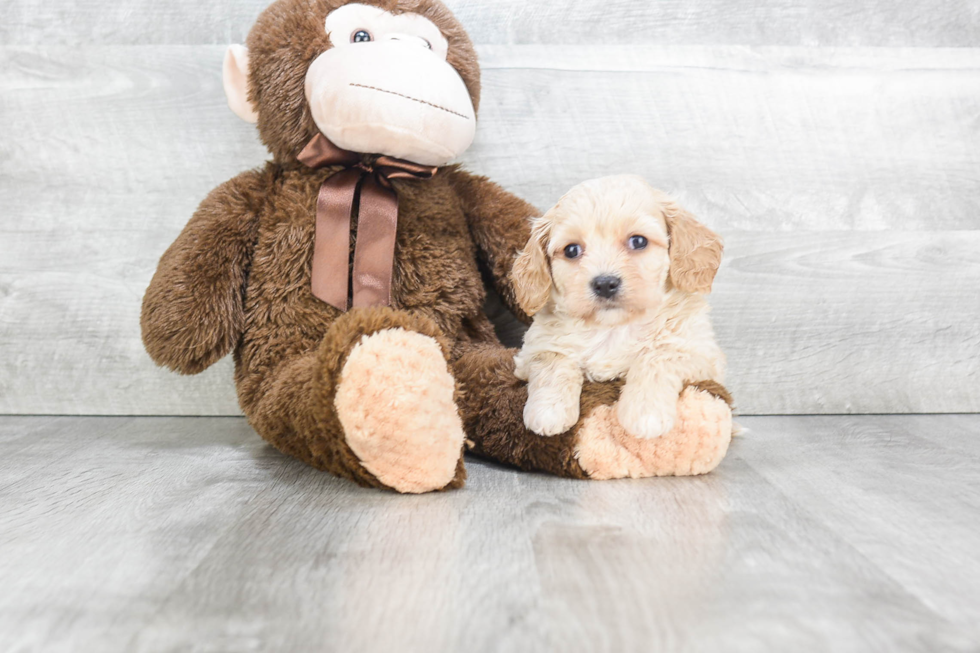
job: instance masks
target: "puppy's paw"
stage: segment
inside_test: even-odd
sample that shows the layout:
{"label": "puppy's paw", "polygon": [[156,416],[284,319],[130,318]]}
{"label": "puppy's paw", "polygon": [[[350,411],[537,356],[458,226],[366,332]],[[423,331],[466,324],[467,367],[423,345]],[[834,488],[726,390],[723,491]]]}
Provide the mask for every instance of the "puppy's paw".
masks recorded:
{"label": "puppy's paw", "polygon": [[659,437],[668,433],[672,430],[676,419],[676,405],[658,407],[635,402],[621,400],[617,407],[617,416],[620,424],[628,434],[640,439],[650,439]]}
{"label": "puppy's paw", "polygon": [[524,413],[525,426],[534,433],[544,436],[552,436],[566,432],[575,425],[579,417],[579,401],[577,397],[573,401],[555,396],[536,396],[532,395],[525,406]]}

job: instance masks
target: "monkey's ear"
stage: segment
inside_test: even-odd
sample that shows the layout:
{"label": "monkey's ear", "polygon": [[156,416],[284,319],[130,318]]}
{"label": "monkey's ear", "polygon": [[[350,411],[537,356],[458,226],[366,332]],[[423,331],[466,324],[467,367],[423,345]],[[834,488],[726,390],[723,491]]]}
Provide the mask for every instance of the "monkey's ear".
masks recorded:
{"label": "monkey's ear", "polygon": [[669,237],[670,279],[675,287],[685,292],[705,294],[710,293],[714,277],[721,263],[723,250],[723,241],[719,236],[699,222],[688,212],[672,201],[664,203],[664,212],[668,228]]}
{"label": "monkey's ear", "polygon": [[254,124],[258,121],[258,114],[248,97],[248,79],[249,57],[248,49],[242,45],[231,45],[226,52],[223,64],[223,85],[229,106],[236,115],[247,122]]}
{"label": "monkey's ear", "polygon": [[546,249],[553,221],[553,210],[543,216],[534,219],[530,238],[522,251],[515,260],[511,273],[511,277],[517,302],[526,315],[532,316],[544,307],[551,295],[552,279]]}

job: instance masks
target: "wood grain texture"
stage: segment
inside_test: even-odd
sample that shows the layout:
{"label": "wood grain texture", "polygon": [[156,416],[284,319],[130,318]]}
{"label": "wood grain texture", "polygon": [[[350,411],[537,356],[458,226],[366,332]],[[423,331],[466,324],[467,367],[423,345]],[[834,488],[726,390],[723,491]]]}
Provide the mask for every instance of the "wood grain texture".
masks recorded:
{"label": "wood grain texture", "polygon": [[[478,44],[514,44],[537,43],[566,44],[717,44],[837,46],[975,46],[980,40],[980,7],[970,0],[934,0],[927,4],[906,0],[867,0],[857,3],[841,0],[759,0],[736,2],[725,0],[583,0],[528,3],[522,0],[445,0]],[[13,45],[84,44],[223,44],[242,41],[255,18],[270,0],[213,1],[177,0],[164,3],[139,0],[111,3],[95,0],[6,0],[0,42]]]}
{"label": "wood grain texture", "polygon": [[[976,382],[980,303],[977,298],[980,209],[980,49],[873,49],[622,46],[488,46],[481,48],[486,89],[477,141],[464,163],[545,208],[581,179],[608,173],[636,171],[670,192],[729,240],[728,259],[713,298],[716,325],[731,362],[731,381],[745,413],[947,411],[980,411]],[[227,111],[220,85],[221,46],[0,47],[0,222],[0,413],[89,414],[237,414],[228,360],[199,377],[181,378],[153,368],[139,342],[137,318],[141,296],[159,257],[210,189],[266,157],[252,129]]]}
{"label": "wood grain texture", "polygon": [[[974,563],[977,551],[974,544],[980,507],[980,457],[975,447],[971,454],[958,449],[955,440],[947,442],[947,433],[957,429],[970,435],[973,441],[980,439],[980,416],[944,416],[939,418],[886,416],[879,418],[810,417],[746,420],[750,429],[760,423],[765,445],[752,452],[751,465],[786,497],[799,504],[863,556],[876,560],[887,575],[952,622],[977,625],[977,592],[980,587],[980,571]],[[892,551],[895,544],[901,542],[900,553],[881,557],[882,551]],[[826,483],[829,469],[833,469],[833,483]],[[839,464],[846,457],[851,464]]]}
{"label": "wood grain texture", "polygon": [[[980,232],[958,232],[831,232],[818,234],[737,232],[728,235],[728,255],[715,284],[713,317],[719,341],[729,357],[730,383],[743,414],[979,411],[980,401],[974,381],[980,374],[980,309],[976,301],[980,278]],[[49,281],[41,271],[52,256],[59,266],[84,267],[86,261],[54,237],[47,248],[0,248],[0,256],[34,272],[35,278],[20,278],[14,291],[0,301],[3,316],[30,316],[29,329],[22,322],[0,321],[10,336],[0,342],[0,356],[7,374],[0,382],[0,411],[12,413],[178,413],[237,413],[227,360],[199,377],[178,377],[152,367],[138,341],[139,280],[108,284],[97,276],[83,275],[80,285],[57,286],[71,275],[52,272]],[[114,255],[109,265],[122,270],[140,267],[141,251],[126,251],[128,234],[117,238],[102,237],[101,245]],[[76,332],[65,337],[63,315],[73,316]],[[59,304],[45,298],[61,297]]]}
{"label": "wood grain texture", "polygon": [[[529,46],[512,48],[482,47],[485,94],[477,140],[463,161],[543,207],[552,204],[569,186],[591,176],[633,171],[668,189],[682,192],[693,210],[731,229],[829,230],[838,229],[974,229],[980,212],[980,138],[974,124],[980,105],[980,48],[947,50],[885,49],[862,50],[633,47],[572,48]],[[226,107],[220,81],[221,47],[160,46],[0,50],[0,110],[10,135],[2,144],[0,199],[11,218],[5,228],[32,230],[40,215],[50,223],[99,202],[98,211],[70,224],[87,229],[110,206],[116,228],[171,228],[182,223],[209,189],[244,168],[260,165],[267,155],[250,127],[235,118]]]}
{"label": "wood grain texture", "polygon": [[980,639],[980,564],[974,554],[980,543],[980,456],[946,446],[942,434],[956,429],[980,439],[980,416],[745,418],[749,432],[737,439],[719,469],[707,477],[585,482],[520,472],[469,459],[469,485],[460,491],[416,497],[364,490],[273,452],[238,418],[0,418],[0,434],[23,433],[20,439],[0,438],[0,650],[98,652],[293,650],[300,651],[795,651],[975,651]]}
{"label": "wood grain texture", "polygon": [[485,92],[478,139],[465,160],[536,204],[548,207],[575,182],[600,175],[627,172],[642,175],[656,185],[679,194],[693,212],[724,230],[889,230],[976,229],[980,224],[980,138],[975,119],[980,109],[980,48],[963,50],[627,47],[492,47],[482,48]]}

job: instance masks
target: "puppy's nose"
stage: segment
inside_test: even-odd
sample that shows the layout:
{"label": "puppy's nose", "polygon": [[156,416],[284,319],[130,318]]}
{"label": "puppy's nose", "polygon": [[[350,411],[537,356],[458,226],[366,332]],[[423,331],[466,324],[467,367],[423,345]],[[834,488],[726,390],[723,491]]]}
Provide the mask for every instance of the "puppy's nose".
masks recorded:
{"label": "puppy's nose", "polygon": [[621,278],[616,276],[608,275],[604,275],[593,278],[591,282],[591,286],[595,294],[600,297],[608,299],[613,297],[618,293],[621,283]]}

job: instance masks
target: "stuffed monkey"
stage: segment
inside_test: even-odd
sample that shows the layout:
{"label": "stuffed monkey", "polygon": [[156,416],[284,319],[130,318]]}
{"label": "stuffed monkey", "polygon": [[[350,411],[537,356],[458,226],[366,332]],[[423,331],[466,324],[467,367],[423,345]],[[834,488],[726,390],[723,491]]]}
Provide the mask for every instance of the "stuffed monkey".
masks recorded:
{"label": "stuffed monkey", "polygon": [[481,76],[474,48],[462,27],[439,0],[368,0],[362,4],[332,0],[277,0],[259,17],[244,46],[230,47],[224,62],[224,85],[232,111],[256,126],[272,157],[265,167],[240,174],[212,191],[164,255],[144,297],[141,322],[144,345],[154,361],[183,374],[197,374],[233,350],[239,403],[254,429],[276,448],[315,467],[368,486],[413,493],[460,487],[465,480],[464,449],[506,464],[575,478],[694,474],[711,471],[726,453],[731,433],[731,412],[724,387],[693,381],[681,395],[675,430],[652,441],[632,441],[615,422],[616,384],[586,384],[580,422],[566,434],[544,438],[525,429],[522,417],[527,387],[514,376],[513,351],[502,346],[482,309],[485,296],[481,268],[507,306],[524,321],[508,273],[529,236],[528,218],[538,211],[488,180],[448,164],[469,146],[474,136]]}

